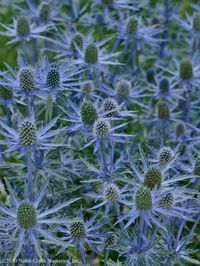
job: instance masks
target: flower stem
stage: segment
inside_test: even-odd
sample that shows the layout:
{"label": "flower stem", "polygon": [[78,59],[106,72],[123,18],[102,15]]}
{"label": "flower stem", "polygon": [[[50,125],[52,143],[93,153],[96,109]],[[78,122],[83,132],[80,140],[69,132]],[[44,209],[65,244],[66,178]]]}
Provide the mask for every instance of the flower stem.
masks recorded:
{"label": "flower stem", "polygon": [[33,184],[32,169],[32,149],[30,148],[27,154],[27,167],[28,183],[28,197],[30,201],[33,201]]}

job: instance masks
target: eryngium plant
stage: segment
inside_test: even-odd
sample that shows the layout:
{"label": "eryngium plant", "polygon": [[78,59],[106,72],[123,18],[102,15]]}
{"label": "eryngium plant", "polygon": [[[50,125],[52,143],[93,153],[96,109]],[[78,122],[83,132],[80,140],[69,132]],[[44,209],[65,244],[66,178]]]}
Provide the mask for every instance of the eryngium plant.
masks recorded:
{"label": "eryngium plant", "polygon": [[58,0],[50,1],[0,0],[1,9],[0,100],[0,261],[5,264],[44,264],[48,262],[57,265],[108,265],[147,266],[200,265],[199,248],[200,194],[200,125],[199,121],[200,99],[200,8],[197,1],[93,0],[62,1]]}

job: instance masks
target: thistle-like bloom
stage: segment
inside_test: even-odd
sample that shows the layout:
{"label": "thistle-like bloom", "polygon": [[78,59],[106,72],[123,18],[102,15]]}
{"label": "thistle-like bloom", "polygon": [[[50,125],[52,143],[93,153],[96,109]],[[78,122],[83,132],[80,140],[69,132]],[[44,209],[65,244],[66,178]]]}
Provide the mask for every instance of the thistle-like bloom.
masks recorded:
{"label": "thistle-like bloom", "polygon": [[18,65],[17,70],[13,68],[6,64],[6,66],[7,70],[3,72],[0,72],[0,76],[3,78],[0,80],[0,84],[3,86],[7,86],[8,88],[12,88],[14,94],[19,97],[20,96],[25,96],[27,101],[28,99],[31,103],[34,95],[35,96],[42,98],[45,94],[42,92],[38,82],[38,77],[40,70],[39,68],[34,68],[23,60],[19,54],[18,55],[17,61]]}
{"label": "thistle-like bloom", "polygon": [[116,130],[121,128],[128,124],[127,123],[123,123],[117,126],[112,127],[110,122],[109,119],[105,118],[98,118],[95,122],[93,126],[93,133],[88,135],[92,137],[92,140],[81,149],[83,149],[91,145],[91,144],[95,143],[94,152],[95,152],[99,149],[100,145],[102,142],[107,145],[109,140],[112,142],[118,142],[125,143],[127,138],[133,137],[133,135],[131,135],[123,133],[115,133]]}
{"label": "thistle-like bloom", "polygon": [[39,67],[38,68],[38,82],[43,89],[46,94],[47,95],[51,94],[54,96],[56,96],[58,92],[67,91],[73,91],[73,88],[76,88],[79,84],[77,80],[76,76],[80,74],[83,71],[72,65],[74,64],[70,63],[70,61],[66,60],[64,62],[60,63],[49,64],[44,58],[40,63]]}
{"label": "thistle-like bloom", "polygon": [[120,65],[120,63],[116,61],[111,60],[119,54],[117,53],[107,53],[104,47],[103,49],[103,46],[105,46],[111,38],[109,38],[97,43],[92,42],[86,45],[85,45],[83,50],[78,47],[79,46],[76,47],[78,52],[78,59],[73,62],[76,65],[78,65],[84,68],[89,69],[93,72],[94,70],[99,71],[106,72],[105,68],[107,67],[105,66],[116,65]]}
{"label": "thistle-like bloom", "polygon": [[193,199],[193,195],[190,195],[190,191],[182,193],[180,187],[180,191],[174,189],[174,194],[173,189],[169,189],[164,192],[157,190],[152,191],[146,186],[141,186],[136,190],[133,201],[124,201],[124,204],[132,208],[120,218],[119,217],[118,223],[127,220],[125,228],[129,227],[139,217],[145,222],[147,226],[155,225],[164,230],[166,230],[164,223],[160,222],[160,218],[164,216],[166,220],[173,217],[177,217],[182,219],[189,220],[193,221],[193,216],[194,218],[197,212],[194,208],[190,208],[185,204],[189,200]]}
{"label": "thistle-like bloom", "polygon": [[26,2],[27,7],[21,7],[19,4],[15,5],[15,8],[19,10],[23,15],[28,16],[28,17],[32,19],[30,20],[36,23],[39,23],[39,25],[44,25],[51,24],[49,25],[60,23],[58,22],[63,22],[64,20],[62,17],[60,10],[62,3],[61,4],[59,0],[58,2],[57,0],[52,3],[51,1],[44,1],[38,6],[36,6],[33,2],[27,1]]}
{"label": "thistle-like bloom", "polygon": [[60,224],[64,221],[59,218],[57,219],[50,217],[54,214],[54,218],[57,212],[64,208],[68,206],[80,198],[73,199],[59,204],[54,207],[45,210],[40,206],[45,195],[47,191],[47,181],[41,190],[33,203],[26,198],[26,196],[24,200],[20,201],[15,194],[15,192],[12,188],[8,182],[6,182],[9,193],[11,198],[12,206],[9,208],[1,204],[0,209],[2,216],[0,219],[1,223],[1,231],[9,233],[7,241],[13,241],[16,237],[15,249],[14,260],[18,257],[23,250],[24,245],[26,247],[33,244],[34,252],[30,255],[33,259],[36,252],[38,258],[42,258],[43,253],[42,251],[39,237],[41,237],[52,242],[54,244],[62,246],[67,244],[65,244],[51,233],[47,228],[49,224]]}
{"label": "thistle-like bloom", "polygon": [[177,100],[182,98],[180,95],[180,90],[175,87],[171,79],[162,75],[158,78],[155,78],[153,84],[152,82],[148,82],[147,85],[148,89],[150,86],[151,92],[152,90],[153,96],[152,101],[154,102],[159,100],[160,98],[161,97],[166,100],[172,103],[173,103]]}
{"label": "thistle-like bloom", "polygon": [[105,206],[105,215],[108,215],[112,207],[114,207],[118,217],[120,214],[119,208],[120,204],[123,204],[123,199],[127,198],[126,197],[131,195],[128,191],[127,186],[125,186],[121,188],[114,183],[106,183],[103,185],[103,189],[102,189],[99,194],[91,193],[87,193],[88,196],[95,200],[99,200],[102,202],[92,207],[91,209],[97,209],[101,207]]}
{"label": "thistle-like bloom", "polygon": [[55,125],[58,120],[58,118],[56,118],[43,127],[39,129],[37,129],[35,122],[29,119],[25,120],[18,125],[18,129],[11,128],[6,125],[2,122],[0,121],[1,128],[0,132],[4,139],[0,141],[0,144],[6,146],[5,152],[11,152],[19,149],[21,155],[24,155],[30,147],[34,149],[34,150],[41,149],[51,149],[65,144],[58,143],[60,144],[53,143],[49,140],[58,134],[63,131],[63,128],[59,128],[54,130],[51,130]]}
{"label": "thistle-like bloom", "polygon": [[56,53],[56,58],[60,59],[61,58],[67,58],[65,57],[72,58],[77,58],[79,54],[77,48],[82,49],[83,49],[84,45],[89,44],[90,39],[91,41],[91,37],[90,35],[84,36],[80,33],[78,32],[74,33],[70,32],[66,29],[58,33],[56,40],[54,39],[46,37],[45,38],[49,43],[50,44],[54,45],[49,47],[46,49],[54,53]]}
{"label": "thistle-like bloom", "polygon": [[173,82],[174,86],[179,85],[184,85],[188,86],[188,91],[190,92],[194,89],[199,87],[200,83],[200,76],[199,72],[200,70],[199,57],[195,55],[192,59],[184,58],[180,61],[178,62],[175,58],[174,62],[175,64],[175,68],[173,71],[168,68],[160,67],[164,70],[170,74],[171,74],[174,80]]}
{"label": "thistle-like bloom", "polygon": [[98,108],[97,104],[89,100],[84,100],[80,106],[81,107],[76,106],[73,102],[69,101],[68,102],[66,106],[66,108],[61,108],[61,109],[66,116],[67,117],[63,119],[66,121],[72,123],[72,124],[68,129],[69,132],[75,132],[79,130],[83,130],[88,136],[89,132],[89,129],[91,132],[91,128],[98,117]]}
{"label": "thistle-like bloom", "polygon": [[136,42],[136,50],[140,50],[142,47],[142,43],[144,43],[147,45],[151,44],[151,46],[158,46],[158,45],[160,41],[158,37],[161,32],[161,30],[155,25],[146,26],[143,21],[141,17],[131,16],[126,19],[122,28],[120,23],[118,26],[119,30],[119,37],[124,40],[124,43],[129,44],[134,41]]}
{"label": "thistle-like bloom", "polygon": [[[126,78],[121,78],[117,77],[114,81],[112,87],[104,83],[101,84],[101,88],[99,90],[103,93],[111,97],[115,98],[118,102],[122,104],[122,106],[125,106],[125,104],[135,104],[143,108],[147,107],[142,103],[140,99],[147,96],[149,97],[150,95],[146,93],[145,94],[145,89],[141,88],[140,84],[134,85],[136,84],[132,85],[133,81]],[[131,113],[130,110],[126,112],[126,115],[129,116],[128,113],[132,114]]]}
{"label": "thistle-like bloom", "polygon": [[[59,228],[61,232],[67,235],[62,238],[62,240],[64,240],[67,244],[67,245],[71,244],[75,246],[75,252],[78,247],[80,253],[83,264],[84,266],[86,263],[86,256],[85,245],[87,244],[90,248],[90,249],[96,253],[98,252],[97,245],[100,245],[103,241],[102,235],[99,233],[99,229],[102,227],[103,223],[101,222],[95,222],[97,215],[94,216],[89,219],[90,220],[84,221],[83,216],[77,217],[72,220],[68,220],[65,224],[65,227],[63,227]],[[62,251],[64,250],[62,247]]]}
{"label": "thistle-like bloom", "polygon": [[31,23],[28,17],[24,16],[21,16],[16,19],[14,19],[13,25],[5,26],[7,25],[1,24],[1,26],[7,31],[3,32],[0,32],[0,35],[5,36],[12,38],[12,40],[8,42],[8,44],[20,42],[18,41],[29,41],[32,39],[38,39],[42,38],[42,35],[41,34],[49,31],[50,30],[50,26],[47,25],[43,26],[37,26]]}
{"label": "thistle-like bloom", "polygon": [[[182,29],[188,33],[189,38],[185,38],[187,43],[191,46],[192,49],[190,50],[194,51],[199,48],[198,47],[200,39],[200,10],[199,8],[198,12],[194,12],[192,16],[191,16],[186,13],[186,20],[184,20],[177,16],[175,18],[177,22],[181,27]],[[192,43],[191,41],[192,39]]]}

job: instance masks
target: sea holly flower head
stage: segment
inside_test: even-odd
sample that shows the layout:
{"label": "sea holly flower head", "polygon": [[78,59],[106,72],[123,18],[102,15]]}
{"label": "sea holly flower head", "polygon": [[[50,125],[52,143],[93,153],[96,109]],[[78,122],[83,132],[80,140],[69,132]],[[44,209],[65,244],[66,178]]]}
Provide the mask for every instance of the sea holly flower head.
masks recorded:
{"label": "sea holly flower head", "polygon": [[83,49],[83,44],[84,42],[83,37],[80,33],[76,33],[71,40],[70,44],[70,48],[75,54],[77,51],[76,46],[80,47],[79,48],[79,49]]}
{"label": "sea holly flower head", "polygon": [[13,95],[13,93],[12,89],[7,86],[5,86],[1,85],[0,88],[0,98],[6,101],[6,100],[10,101],[8,100],[12,99]]}
{"label": "sea holly flower head", "polygon": [[134,17],[130,17],[127,22],[126,27],[126,32],[130,34],[132,34],[136,33],[136,32],[138,29],[138,23],[137,19],[133,16]]}
{"label": "sea holly flower head", "polygon": [[16,28],[17,33],[19,37],[24,37],[28,35],[29,33],[30,35],[30,25],[29,21],[26,17],[22,16],[18,18]]}
{"label": "sea holly flower head", "polygon": [[150,189],[152,189],[156,187],[159,188],[161,184],[162,180],[162,174],[160,170],[156,168],[150,167],[152,168],[148,168],[147,172],[145,174],[144,181],[144,185]]}
{"label": "sea holly flower head", "polygon": [[38,39],[42,38],[42,35],[41,34],[49,31],[51,27],[50,25],[42,26],[36,26],[35,24],[31,23],[30,19],[26,15],[20,16],[16,19],[14,19],[14,21],[13,25],[7,26],[6,26],[3,24],[0,25],[7,31],[3,32],[0,32],[0,35],[5,36],[12,38],[11,41],[8,42],[8,44],[15,43],[25,40],[25,41],[29,41],[33,39]]}
{"label": "sea holly flower head", "polygon": [[70,224],[70,234],[72,238],[77,239],[84,239],[86,235],[85,224],[83,220],[79,219],[74,219]]}
{"label": "sea holly flower head", "polygon": [[159,103],[158,106],[158,119],[163,120],[168,120],[170,117],[170,113],[169,104],[168,106],[167,102],[163,102],[163,101]]}
{"label": "sea holly flower head", "polygon": [[169,193],[167,194],[162,198],[161,199],[159,202],[159,206],[162,208],[171,209],[174,204],[174,197],[172,193]]}
{"label": "sea holly flower head", "polygon": [[[39,24],[40,26],[57,24],[58,23],[64,21],[60,8],[61,8],[63,3],[57,0],[55,1],[43,1],[38,5],[37,6],[34,2],[26,1],[26,5],[14,4],[15,8],[20,11],[23,15],[28,17],[34,22],[38,25]],[[59,13],[60,10],[60,15]]]}
{"label": "sea holly flower head", "polygon": [[28,92],[33,90],[35,86],[35,74],[33,69],[29,67],[24,67],[20,69],[18,74],[19,84],[20,87],[23,91]]}
{"label": "sea holly flower head", "polygon": [[193,78],[193,68],[192,63],[188,60],[182,60],[180,64],[179,70],[180,74],[180,78],[184,80],[191,79]]}
{"label": "sea holly flower head", "polygon": [[117,101],[113,98],[109,97],[110,98],[106,98],[103,103],[103,111],[105,112],[106,116],[111,117],[112,117],[118,114],[118,113],[120,109],[120,107]]}
{"label": "sea holly flower head", "polygon": [[80,88],[83,93],[85,94],[89,94],[94,91],[94,83],[90,80],[86,80],[88,81],[83,81],[80,85],[81,88]]}
{"label": "sea holly flower head", "polygon": [[50,3],[48,3],[42,2],[39,7],[39,16],[41,20],[46,21],[50,19],[51,15],[51,8]]}
{"label": "sea holly flower head", "polygon": [[151,209],[152,205],[152,198],[151,193],[149,189],[144,187],[141,187],[141,188],[137,190],[135,197],[136,207],[139,210],[147,210]]}
{"label": "sea holly flower head", "polygon": [[109,247],[117,244],[119,239],[118,235],[113,233],[111,233],[107,235],[105,239],[105,243],[106,247]]}
{"label": "sea holly flower head", "polygon": [[[86,243],[93,252],[98,252],[98,250],[97,245],[102,243],[103,241],[102,235],[99,232],[99,231],[103,224],[102,222],[97,223],[96,219],[97,215],[94,216],[89,219],[90,220],[84,221],[82,211],[80,215],[80,216],[77,217],[71,220],[69,220],[65,223],[63,227],[59,227],[59,231],[63,233],[65,237],[62,237],[63,241],[67,244],[68,242],[74,246],[75,253],[78,247],[83,264],[87,263],[86,262],[86,250],[85,245]],[[61,248],[60,252],[64,251],[65,248]]]}
{"label": "sea holly flower head", "polygon": [[19,124],[18,131],[13,128],[7,126],[2,122],[0,122],[1,126],[2,129],[0,131],[3,137],[7,138],[0,141],[1,144],[6,146],[8,147],[4,150],[8,152],[11,152],[16,150],[20,150],[20,155],[26,154],[27,150],[27,149],[31,148],[38,149],[49,149],[57,147],[63,144],[60,144],[62,143],[56,144],[50,143],[50,139],[52,138],[63,131],[63,128],[55,129],[56,130],[51,130],[55,125],[59,118],[55,118],[55,119],[51,121],[43,127],[38,129],[36,127],[35,122],[29,119],[24,120],[24,121]]}
{"label": "sea holly flower head", "polygon": [[79,58],[74,60],[74,64],[82,67],[86,69],[90,69],[91,73],[95,71],[100,71],[107,72],[106,67],[107,66],[111,66],[120,65],[120,62],[114,61],[113,58],[114,58],[120,53],[111,53],[113,52],[108,53],[104,47],[108,42],[111,38],[111,37],[99,42],[91,42],[84,45],[83,49],[82,49],[77,46],[76,47],[76,48],[78,52],[77,57]]}
{"label": "sea holly flower head", "polygon": [[30,202],[26,201],[22,201],[19,206],[17,210],[17,220],[20,227],[26,229],[31,228],[35,226],[36,226],[37,222],[37,218],[36,211],[34,205]]}
{"label": "sea holly flower head", "polygon": [[97,112],[91,101],[84,101],[81,106],[80,108],[80,112],[82,120],[84,124],[94,124],[94,123],[97,118]]}
{"label": "sea holly flower head", "polygon": [[[48,183],[46,182],[39,192],[35,200],[33,201],[28,201],[26,193],[24,200],[20,201],[15,192],[6,179],[6,184],[10,194],[11,200],[11,207],[7,207],[1,204],[0,205],[0,210],[2,215],[1,219],[1,223],[6,227],[6,231],[10,233],[7,237],[9,241],[14,237],[18,238],[15,245],[14,259],[17,259],[20,254],[23,253],[23,247],[27,248],[29,241],[33,245],[35,251],[33,255],[32,251],[30,255],[32,258],[36,255],[38,258],[42,258],[43,253],[41,247],[40,238],[51,241],[51,243],[61,246],[67,246],[62,241],[52,234],[51,230],[48,230],[49,224],[62,224],[63,220],[58,217],[57,212],[64,208],[68,206],[80,198],[75,198],[65,202],[59,204],[49,209],[45,209],[40,206],[43,199],[47,191]],[[51,217],[52,215],[57,216],[57,219]]]}
{"label": "sea holly flower head", "polygon": [[27,146],[35,144],[37,140],[37,129],[35,125],[32,121],[26,120],[22,122],[19,127],[19,131],[18,131],[20,143]]}
{"label": "sea holly flower head", "polygon": [[94,124],[93,129],[93,133],[95,137],[100,138],[104,138],[108,136],[111,132],[111,126],[109,121],[103,118],[99,118]]}
{"label": "sea holly flower head", "polygon": [[165,164],[169,162],[174,156],[174,154],[173,150],[169,147],[164,147],[162,148],[161,148],[158,154],[158,159],[161,164]]}
{"label": "sea holly flower head", "polygon": [[130,94],[132,86],[130,81],[129,80],[121,79],[123,80],[119,80],[116,84],[116,92],[118,97],[123,100],[127,98],[128,98],[128,97]]}

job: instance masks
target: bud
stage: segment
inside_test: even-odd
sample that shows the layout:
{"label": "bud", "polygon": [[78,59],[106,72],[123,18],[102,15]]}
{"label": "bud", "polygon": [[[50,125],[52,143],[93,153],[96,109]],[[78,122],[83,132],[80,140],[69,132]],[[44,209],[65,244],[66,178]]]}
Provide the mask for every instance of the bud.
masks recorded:
{"label": "bud", "polygon": [[166,102],[162,102],[158,104],[158,118],[161,120],[166,120],[170,118],[170,110],[168,104]]}
{"label": "bud", "polygon": [[151,193],[149,189],[145,187],[141,187],[141,188],[137,190],[135,198],[136,206],[136,207],[138,210],[142,210],[142,211],[151,209],[152,205],[152,198]]}
{"label": "bud", "polygon": [[46,21],[50,18],[50,14],[51,10],[50,4],[44,2],[42,3],[41,4],[39,8],[39,16],[41,20]]}
{"label": "bud", "polygon": [[91,102],[89,101],[84,101],[81,106],[80,111],[81,117],[84,124],[93,124],[97,118],[97,112],[95,108]]}
{"label": "bud", "polygon": [[183,123],[181,123],[177,125],[176,128],[176,136],[180,137],[180,136],[184,135],[185,131],[185,127]]}
{"label": "bud", "polygon": [[34,123],[30,121],[26,120],[20,124],[18,133],[19,135],[19,140],[22,145],[27,145],[25,146],[32,145],[37,141],[37,129]]}
{"label": "bud", "polygon": [[84,238],[86,234],[85,224],[83,220],[76,218],[78,219],[76,219],[70,223],[70,235],[75,239],[84,239]]}
{"label": "bud", "polygon": [[113,184],[107,184],[104,189],[104,193],[103,191],[104,197],[108,202],[113,203],[119,198],[120,192],[120,191],[117,185]]}
{"label": "bud", "polygon": [[196,160],[193,170],[193,174],[199,176],[200,176],[200,158],[199,156]]}
{"label": "bud", "polygon": [[17,213],[17,219],[18,223],[21,228],[28,229],[32,227],[36,226],[37,221],[37,217],[35,208],[33,204],[30,202],[24,201],[22,202],[21,202],[18,208]]}
{"label": "bud", "polygon": [[117,102],[114,98],[107,98],[103,103],[103,111],[107,113],[106,116],[110,117],[114,116],[118,113],[120,108],[118,103]]}
{"label": "bud", "polygon": [[148,169],[145,175],[144,181],[144,185],[150,189],[152,189],[156,187],[160,187],[162,180],[162,174],[160,170],[156,168],[153,167]]}
{"label": "bud", "polygon": [[151,69],[147,71],[146,74],[146,78],[147,82],[151,83],[155,83],[155,74],[154,70]]}
{"label": "bud", "polygon": [[193,29],[197,31],[200,31],[200,13],[196,13],[195,15],[194,13],[193,22]]}
{"label": "bud", "polygon": [[117,244],[118,240],[118,236],[115,234],[108,234],[110,235],[106,236],[105,241],[106,246],[112,246],[116,244]]}
{"label": "bud", "polygon": [[17,35],[20,36],[25,36],[29,34],[30,34],[30,25],[29,21],[26,17],[22,16],[18,18],[16,26]]}
{"label": "bud", "polygon": [[78,34],[75,34],[71,41],[70,46],[70,48],[74,53],[77,52],[76,46],[80,48],[81,49],[83,49],[83,38],[81,34],[77,33]]}
{"label": "bud", "polygon": [[82,92],[86,94],[87,94],[91,93],[94,89],[94,86],[93,81],[89,80],[88,81],[84,81],[81,85],[80,87]]}
{"label": "bud", "polygon": [[179,72],[180,78],[184,80],[189,79],[191,79],[193,76],[193,68],[192,63],[188,60],[182,60],[179,67]]}
{"label": "bud", "polygon": [[159,202],[159,207],[169,209],[173,207],[174,203],[174,197],[172,193],[169,193],[165,195]]}
{"label": "bud", "polygon": [[34,72],[32,68],[28,67],[24,67],[20,69],[19,72],[18,77],[19,75],[19,85],[22,90],[28,92],[28,91],[32,91],[34,89],[35,85],[35,81]]}
{"label": "bud", "polygon": [[102,13],[98,13],[96,16],[96,24],[101,26],[102,25],[106,24],[105,23],[104,15]]}
{"label": "bud", "polygon": [[129,33],[133,34],[136,33],[137,29],[138,31],[138,22],[133,15],[132,17],[128,19],[128,21],[126,25],[126,32]]}
{"label": "bud", "polygon": [[99,138],[103,138],[108,136],[111,132],[111,126],[109,122],[108,120],[107,122],[107,120],[103,118],[99,118],[94,124],[93,129],[93,133],[95,137]]}
{"label": "bud", "polygon": [[118,81],[116,85],[117,96],[121,99],[123,100],[127,99],[130,94],[132,86],[131,87],[131,82],[127,80],[123,79],[123,80]]}
{"label": "bud", "polygon": [[170,91],[169,90],[170,88],[168,79],[164,78],[160,81],[159,85],[159,89],[162,93],[166,93]]}
{"label": "bud", "polygon": [[11,88],[7,86],[1,85],[0,86],[0,98],[2,98],[4,100],[8,100],[12,99],[13,95],[13,92]]}
{"label": "bud", "polygon": [[86,47],[84,59],[86,63],[90,64],[94,64],[98,63],[99,56],[99,52],[97,46],[94,44],[90,44]]}
{"label": "bud", "polygon": [[169,147],[164,147],[162,148],[161,148],[158,155],[158,159],[161,164],[165,164],[169,162],[173,157],[174,155],[172,149]]}
{"label": "bud", "polygon": [[47,74],[46,81],[46,85],[47,83],[48,87],[53,89],[54,88],[58,88],[60,85],[60,75],[59,68],[57,67],[52,67]]}

